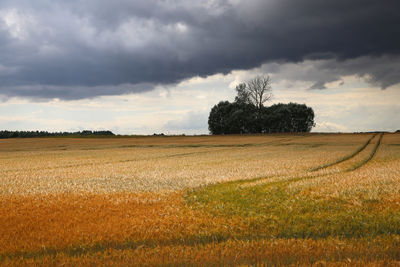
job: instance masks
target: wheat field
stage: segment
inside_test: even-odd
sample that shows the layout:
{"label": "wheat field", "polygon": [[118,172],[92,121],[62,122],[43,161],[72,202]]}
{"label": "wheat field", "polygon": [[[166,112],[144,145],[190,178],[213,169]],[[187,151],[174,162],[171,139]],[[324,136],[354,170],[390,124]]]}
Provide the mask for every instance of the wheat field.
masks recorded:
{"label": "wheat field", "polygon": [[0,266],[202,266],[214,265],[367,266],[400,266],[400,134],[363,134],[287,134],[243,136],[185,136],[106,138],[62,138],[0,139]]}

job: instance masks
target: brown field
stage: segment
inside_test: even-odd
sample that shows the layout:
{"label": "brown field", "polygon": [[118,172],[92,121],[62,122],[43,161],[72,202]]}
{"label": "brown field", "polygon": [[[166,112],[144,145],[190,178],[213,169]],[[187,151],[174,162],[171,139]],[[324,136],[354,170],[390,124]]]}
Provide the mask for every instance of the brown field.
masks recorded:
{"label": "brown field", "polygon": [[315,134],[289,135],[170,137],[6,139],[0,140],[0,266],[96,266],[221,265],[367,266],[400,266],[400,134]]}

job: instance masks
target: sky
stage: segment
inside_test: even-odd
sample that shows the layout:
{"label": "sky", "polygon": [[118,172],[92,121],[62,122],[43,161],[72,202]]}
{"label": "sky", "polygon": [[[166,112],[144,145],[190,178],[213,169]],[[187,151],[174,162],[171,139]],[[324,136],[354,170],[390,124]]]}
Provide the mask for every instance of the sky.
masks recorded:
{"label": "sky", "polygon": [[221,100],[234,101],[235,86],[258,75],[270,75],[272,82],[273,98],[267,104],[297,102],[312,107],[316,115],[314,132],[394,131],[400,129],[400,18],[400,0],[209,0],[199,1],[179,0],[68,0],[0,0],[0,130],[45,130],[49,131],[110,130],[118,134],[209,134],[207,120],[211,108]]}

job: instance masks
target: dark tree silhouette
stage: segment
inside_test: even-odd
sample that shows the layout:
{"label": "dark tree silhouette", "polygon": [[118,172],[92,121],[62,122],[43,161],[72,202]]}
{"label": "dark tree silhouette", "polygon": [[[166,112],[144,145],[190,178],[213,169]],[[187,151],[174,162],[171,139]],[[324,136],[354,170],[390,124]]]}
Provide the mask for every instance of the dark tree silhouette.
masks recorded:
{"label": "dark tree silhouette", "polygon": [[[209,129],[212,134],[234,134],[257,133],[283,133],[310,132],[315,125],[314,120],[314,112],[312,108],[302,104],[293,103],[285,104],[280,103],[273,105],[270,107],[262,107],[261,112],[252,104],[247,104],[231,103],[227,101],[221,101],[220,103],[214,106],[211,110],[208,121]],[[257,116],[261,113],[261,117]]]}
{"label": "dark tree silhouette", "polygon": [[241,104],[252,104],[252,102],[250,100],[250,94],[247,89],[246,84],[247,83],[240,83],[240,84],[236,86],[235,90],[236,90],[237,95],[235,98],[235,102]]}
{"label": "dark tree silhouette", "polygon": [[261,133],[310,132],[315,125],[314,120],[314,113],[312,109],[304,104],[291,103],[287,104],[277,104],[265,108],[264,103],[272,98],[269,75],[255,77],[247,82],[239,84],[235,89],[237,94],[233,103],[226,101],[221,101],[211,109],[208,121],[209,129],[212,134],[232,134],[255,133]]}
{"label": "dark tree silhouette", "polygon": [[314,112],[312,108],[308,107],[304,104],[300,104],[294,103],[284,104],[280,103],[264,109],[262,120],[262,124],[263,132],[273,133],[284,132],[310,132],[315,125],[314,120]]}
{"label": "dark tree silhouette", "polygon": [[253,128],[255,124],[255,112],[256,110],[254,106],[250,104],[240,103],[231,103],[227,101],[222,101],[214,106],[211,110],[208,121],[209,129],[212,134],[239,134],[255,132]]}

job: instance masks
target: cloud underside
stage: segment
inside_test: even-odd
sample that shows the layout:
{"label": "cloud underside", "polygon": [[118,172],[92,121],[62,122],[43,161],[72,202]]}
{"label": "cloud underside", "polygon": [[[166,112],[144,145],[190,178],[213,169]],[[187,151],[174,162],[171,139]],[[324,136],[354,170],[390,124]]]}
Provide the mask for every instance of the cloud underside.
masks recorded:
{"label": "cloud underside", "polygon": [[[270,72],[279,72],[288,63],[314,62],[326,74],[312,79],[312,89],[324,89],[325,83],[340,80],[340,76],[353,75],[367,77],[370,82],[384,89],[400,82],[400,66],[399,62],[400,46],[399,17],[400,2],[396,0],[375,1],[371,0],[338,0],[334,1],[304,0],[293,1],[287,0],[254,1],[226,0],[202,1],[167,0],[131,1],[105,1],[93,0],[53,1],[4,0],[0,4],[0,94],[7,96],[72,99],[88,98],[103,95],[114,95],[151,90],[154,86],[173,84],[194,76],[205,76],[217,73],[227,73],[237,69],[251,69],[267,63],[278,67]],[[306,80],[310,77],[296,77],[300,80]]]}

